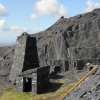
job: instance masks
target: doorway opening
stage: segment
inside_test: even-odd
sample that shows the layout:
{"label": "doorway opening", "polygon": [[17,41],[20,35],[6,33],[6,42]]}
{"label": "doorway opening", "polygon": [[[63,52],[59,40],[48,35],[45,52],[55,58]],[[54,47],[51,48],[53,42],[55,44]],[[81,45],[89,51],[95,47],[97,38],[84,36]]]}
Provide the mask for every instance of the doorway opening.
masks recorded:
{"label": "doorway opening", "polygon": [[61,67],[59,66],[55,66],[54,71],[56,74],[61,72]]}
{"label": "doorway opening", "polygon": [[24,77],[23,80],[23,92],[31,92],[32,90],[32,78],[28,78]]}

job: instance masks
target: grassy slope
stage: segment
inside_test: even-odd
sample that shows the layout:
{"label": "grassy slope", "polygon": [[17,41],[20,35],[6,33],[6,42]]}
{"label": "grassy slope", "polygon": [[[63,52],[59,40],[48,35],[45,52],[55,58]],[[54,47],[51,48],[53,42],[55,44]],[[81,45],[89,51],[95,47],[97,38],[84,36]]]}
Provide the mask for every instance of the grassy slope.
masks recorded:
{"label": "grassy slope", "polygon": [[30,93],[19,93],[15,91],[17,90],[13,89],[7,89],[4,93],[0,98],[0,100],[60,100],[60,96],[64,93],[65,93],[65,91],[73,86],[73,84],[70,84],[72,85],[68,85],[65,89],[65,86],[62,86],[58,91],[45,94],[37,95],[33,95]]}
{"label": "grassy slope", "polygon": [[18,93],[14,90],[10,89],[6,91],[5,92],[1,97],[0,100],[32,100],[32,96],[29,92],[28,94],[22,93]]}

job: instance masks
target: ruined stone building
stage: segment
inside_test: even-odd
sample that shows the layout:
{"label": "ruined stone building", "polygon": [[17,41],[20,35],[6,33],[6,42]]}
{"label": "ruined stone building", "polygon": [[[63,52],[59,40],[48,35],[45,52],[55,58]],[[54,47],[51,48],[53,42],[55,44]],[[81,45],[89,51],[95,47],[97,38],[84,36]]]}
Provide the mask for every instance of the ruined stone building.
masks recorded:
{"label": "ruined stone building", "polygon": [[[54,41],[50,41],[46,42],[45,39],[43,42],[42,40],[37,42],[36,42],[38,39],[38,37],[32,36],[24,33],[24,34],[21,35],[23,36],[18,37],[16,46],[14,60],[13,65],[11,70],[10,79],[13,83],[16,79],[16,76],[20,74],[21,72],[31,69],[37,68],[39,67],[50,66],[50,69],[53,70],[54,70],[55,67],[59,67],[60,68],[60,72],[66,72],[64,71],[68,70],[68,62],[66,59],[67,56],[63,54],[67,53],[66,52],[65,48],[66,49],[64,45],[65,45],[64,41],[63,41],[60,43],[59,41],[63,40],[63,37],[58,35],[59,36],[56,36]],[[64,49],[64,53],[63,51]]]}
{"label": "ruined stone building", "polygon": [[16,84],[17,91],[29,92],[38,93],[42,92],[46,87],[46,85],[48,85],[49,78],[47,77],[49,77],[50,67],[48,66],[39,67],[38,55],[37,50],[36,39],[35,37],[31,37],[27,34],[25,32],[22,36],[17,39],[17,44],[16,46],[14,60],[13,65],[11,71],[10,77],[9,77],[11,82]]}
{"label": "ruined stone building", "polygon": [[36,38],[32,37],[31,37],[27,34],[23,34],[22,36],[17,39],[17,42],[16,46],[14,59],[12,68],[10,76],[10,80],[15,81],[17,75],[18,75],[22,72],[27,70],[39,67],[38,57],[37,52],[36,42]]}
{"label": "ruined stone building", "polygon": [[[70,70],[79,70],[83,69],[86,63],[100,64],[100,18],[100,8],[99,10],[97,9],[90,13],[84,14],[86,15],[81,15],[69,18],[69,19],[62,17],[53,25],[46,30],[41,32],[37,34],[33,34],[31,35],[27,34],[23,34],[19,37],[18,37],[16,45],[14,59],[13,64],[9,78],[13,83],[16,82],[16,79],[19,79],[23,77],[23,80],[25,80],[24,75],[25,75],[28,77],[30,76],[30,72],[32,71],[31,76],[31,78],[34,76],[34,73],[37,77],[36,79],[38,79],[38,71],[42,68],[47,66],[48,67],[47,69],[49,70],[49,67],[48,66],[50,66],[50,70],[49,72],[47,75],[52,72],[58,69],[60,73],[63,73]],[[39,80],[37,80],[36,83],[37,85]],[[42,72],[40,72],[41,74],[42,77]],[[22,74],[25,73],[27,73],[27,76],[26,74]],[[30,82],[32,79],[29,79]],[[29,72],[28,74],[27,72],[28,70]]]}

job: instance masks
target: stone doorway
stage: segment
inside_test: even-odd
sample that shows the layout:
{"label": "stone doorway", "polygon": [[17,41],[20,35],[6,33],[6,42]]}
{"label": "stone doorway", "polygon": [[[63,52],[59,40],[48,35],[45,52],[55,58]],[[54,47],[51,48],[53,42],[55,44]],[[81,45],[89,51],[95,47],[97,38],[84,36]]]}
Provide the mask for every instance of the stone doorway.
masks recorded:
{"label": "stone doorway", "polygon": [[32,78],[28,78],[24,77],[23,80],[23,92],[31,92],[32,90]]}

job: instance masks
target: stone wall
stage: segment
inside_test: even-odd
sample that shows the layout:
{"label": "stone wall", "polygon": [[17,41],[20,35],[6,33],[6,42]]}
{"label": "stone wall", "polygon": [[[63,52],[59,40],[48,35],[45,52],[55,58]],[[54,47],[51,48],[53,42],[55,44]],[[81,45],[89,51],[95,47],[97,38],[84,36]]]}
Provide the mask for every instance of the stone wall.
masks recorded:
{"label": "stone wall", "polygon": [[22,36],[17,39],[17,41],[16,45],[14,58],[12,68],[10,73],[9,80],[13,82],[16,80],[16,76],[20,74],[23,68],[24,63],[24,59],[26,46],[27,39],[28,35],[27,34],[23,34]]}

